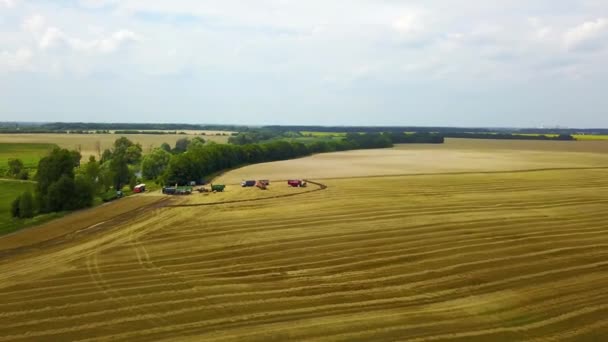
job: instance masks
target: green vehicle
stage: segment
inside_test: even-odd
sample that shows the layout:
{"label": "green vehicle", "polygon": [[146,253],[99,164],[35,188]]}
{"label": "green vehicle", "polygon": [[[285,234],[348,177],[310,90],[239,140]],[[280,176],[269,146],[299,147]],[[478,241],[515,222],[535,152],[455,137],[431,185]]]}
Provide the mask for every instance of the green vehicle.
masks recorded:
{"label": "green vehicle", "polygon": [[212,184],[211,186],[211,190],[214,191],[219,192],[223,192],[225,188],[225,185],[221,184]]}

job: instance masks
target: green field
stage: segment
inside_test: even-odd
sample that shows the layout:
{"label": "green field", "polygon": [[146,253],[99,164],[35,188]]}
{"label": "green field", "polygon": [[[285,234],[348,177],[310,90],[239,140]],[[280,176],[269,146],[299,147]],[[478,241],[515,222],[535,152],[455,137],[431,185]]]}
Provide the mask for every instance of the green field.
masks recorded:
{"label": "green field", "polygon": [[25,143],[0,143],[0,175],[3,175],[6,171],[8,167],[8,163],[9,159],[17,158],[22,160],[27,169],[35,169],[40,159],[48,154],[57,145],[51,144]]}
{"label": "green field", "polygon": [[15,221],[11,218],[10,209],[12,201],[22,193],[29,190],[32,191],[35,184],[32,182],[27,182],[7,180],[0,180],[0,187],[3,191],[0,191],[0,235],[17,229],[23,225],[23,223]]}
{"label": "green field", "polygon": [[582,134],[580,135],[573,135],[573,137],[577,140],[585,141],[590,140],[608,140],[608,135],[586,135]]}
{"label": "green field", "polygon": [[306,131],[302,131],[301,134],[305,136],[320,137],[343,137],[347,136],[345,132],[320,132]]}

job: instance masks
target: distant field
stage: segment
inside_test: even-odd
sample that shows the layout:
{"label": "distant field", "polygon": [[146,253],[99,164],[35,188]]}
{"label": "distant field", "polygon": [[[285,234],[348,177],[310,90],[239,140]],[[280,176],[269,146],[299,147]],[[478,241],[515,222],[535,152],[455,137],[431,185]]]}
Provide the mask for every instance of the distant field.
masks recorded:
{"label": "distant field", "polygon": [[[111,147],[115,140],[123,136],[133,141],[142,145],[144,153],[150,152],[153,148],[158,147],[165,142],[173,146],[177,140],[186,137],[193,138],[192,134],[186,135],[174,134],[161,134],[157,135],[147,134],[130,134],[126,135],[104,134],[0,134],[0,143],[25,143],[48,144],[55,144],[63,148],[81,151],[84,160],[91,156],[99,157],[97,146],[99,144],[100,150],[102,151]],[[230,136],[216,136],[214,131],[208,131],[210,135],[200,136],[206,140],[225,144]],[[187,131],[192,133],[195,131]]]}
{"label": "distant field", "polygon": [[314,137],[342,137],[346,136],[346,133],[342,132],[318,132],[306,131],[302,131],[301,134],[306,135],[310,135]]}
{"label": "distant field", "polygon": [[431,173],[537,169],[554,168],[595,167],[608,167],[608,141],[580,142],[488,140],[464,139],[447,139],[445,144],[430,145],[414,144],[403,144],[391,149],[347,151],[328,154],[320,154],[300,159],[252,165],[229,173],[221,177],[220,182],[235,183],[247,177],[265,179],[312,178],[357,177],[371,175],[393,175]]}
{"label": "distant field", "polygon": [[608,135],[573,135],[574,138],[582,141],[589,140],[593,141],[594,140],[608,140]]}
{"label": "distant field", "polygon": [[36,168],[39,160],[50,152],[56,145],[45,143],[18,143],[13,140],[8,140],[11,142],[6,142],[6,140],[2,139],[2,135],[0,135],[0,176],[4,175],[8,166],[7,164],[9,159],[17,158],[22,160],[26,168],[31,169]]}

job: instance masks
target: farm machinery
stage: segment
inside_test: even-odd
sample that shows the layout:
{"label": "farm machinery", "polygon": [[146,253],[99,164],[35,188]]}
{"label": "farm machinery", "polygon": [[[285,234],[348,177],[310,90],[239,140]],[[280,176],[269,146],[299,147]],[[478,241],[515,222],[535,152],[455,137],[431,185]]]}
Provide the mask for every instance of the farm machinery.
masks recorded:
{"label": "farm machinery", "polygon": [[287,180],[288,186],[295,187],[305,187],[307,186],[307,182],[304,180]]}

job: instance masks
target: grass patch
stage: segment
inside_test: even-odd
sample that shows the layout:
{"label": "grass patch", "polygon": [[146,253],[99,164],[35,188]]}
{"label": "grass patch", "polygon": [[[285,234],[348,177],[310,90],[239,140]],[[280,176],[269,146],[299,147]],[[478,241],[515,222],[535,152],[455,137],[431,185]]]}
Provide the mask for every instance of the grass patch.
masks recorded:
{"label": "grass patch", "polygon": [[0,235],[8,233],[19,229],[27,225],[31,225],[33,220],[24,220],[12,219],[10,211],[12,201],[18,196],[27,191],[33,191],[36,183],[23,181],[0,180],[0,187],[3,191],[0,191]]}
{"label": "grass patch", "polygon": [[0,175],[4,174],[7,171],[9,159],[17,158],[23,161],[25,168],[32,170],[37,168],[40,159],[48,154],[51,150],[57,146],[53,144],[23,143],[0,143]]}

